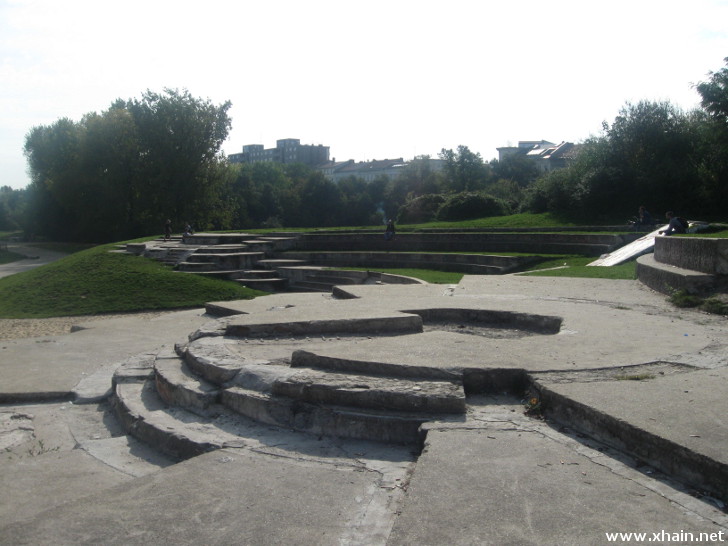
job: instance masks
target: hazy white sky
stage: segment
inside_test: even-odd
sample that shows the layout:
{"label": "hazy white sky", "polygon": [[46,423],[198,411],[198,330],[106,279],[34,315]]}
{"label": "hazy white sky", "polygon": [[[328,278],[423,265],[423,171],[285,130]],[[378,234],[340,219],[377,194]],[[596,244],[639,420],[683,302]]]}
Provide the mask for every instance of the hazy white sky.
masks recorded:
{"label": "hazy white sky", "polygon": [[496,148],[523,140],[578,141],[600,133],[602,120],[611,123],[626,101],[667,100],[687,110],[697,106],[700,99],[692,86],[723,66],[728,53],[728,0],[513,1],[477,0],[252,0],[128,0],[121,2],[95,0],[0,0],[0,185],[22,188],[29,182],[23,150],[25,136],[33,126],[48,125],[65,116],[78,121],[86,112],[106,110],[115,99],[139,98],[146,89],[185,88],[194,96],[219,104],[230,99],[233,128],[223,149],[227,154],[239,152],[246,143],[274,147],[276,139],[297,138],[304,144],[329,145],[332,158],[366,160],[432,154],[464,144],[487,160],[497,156]]}

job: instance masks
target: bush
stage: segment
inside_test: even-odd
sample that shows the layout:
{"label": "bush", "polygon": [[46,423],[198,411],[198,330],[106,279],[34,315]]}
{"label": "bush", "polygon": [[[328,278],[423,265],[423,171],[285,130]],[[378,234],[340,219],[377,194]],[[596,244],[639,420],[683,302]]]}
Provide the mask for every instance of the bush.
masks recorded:
{"label": "bush", "polygon": [[501,200],[487,194],[479,193],[464,192],[451,196],[442,204],[437,213],[437,220],[444,221],[455,221],[496,216],[501,216],[507,213],[508,209],[507,205]]}
{"label": "bush", "polygon": [[445,201],[445,196],[438,194],[426,194],[410,200],[400,207],[397,218],[398,223],[424,223],[429,222],[435,219],[438,210]]}

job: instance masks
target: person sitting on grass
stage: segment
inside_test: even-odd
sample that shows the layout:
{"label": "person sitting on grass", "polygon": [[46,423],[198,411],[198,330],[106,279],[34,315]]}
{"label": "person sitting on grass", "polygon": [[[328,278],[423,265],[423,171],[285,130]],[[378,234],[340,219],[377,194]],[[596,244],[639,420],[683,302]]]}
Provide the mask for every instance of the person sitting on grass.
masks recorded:
{"label": "person sitting on grass", "polygon": [[666,218],[669,222],[666,230],[660,230],[659,233],[668,236],[674,233],[683,234],[687,232],[688,222],[684,218],[675,216],[671,210],[666,213]]}

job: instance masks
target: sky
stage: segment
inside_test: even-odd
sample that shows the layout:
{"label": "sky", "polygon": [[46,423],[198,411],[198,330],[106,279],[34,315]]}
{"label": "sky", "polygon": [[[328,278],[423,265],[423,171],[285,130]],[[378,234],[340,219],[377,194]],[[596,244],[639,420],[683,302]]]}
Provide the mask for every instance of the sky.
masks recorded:
{"label": "sky", "polygon": [[591,3],[584,0],[520,1],[470,0],[205,0],[127,0],[123,2],[87,0],[0,0],[0,185],[20,189],[30,182],[23,150],[26,134],[35,126],[50,125],[64,116],[78,122],[85,113],[105,111],[117,99],[140,98],[146,90],[187,89],[194,96],[219,105],[231,100],[232,129],[222,148],[226,154],[241,152],[244,144],[260,144],[272,149],[278,139],[297,138],[301,143],[329,145],[331,159],[363,161],[436,154],[463,144],[487,160],[497,157],[497,147],[516,145],[520,140],[581,141],[601,134],[603,121],[611,124],[623,106],[643,100],[667,101],[686,110],[699,107],[699,97],[693,86],[724,66],[728,51],[728,0],[615,0]]}

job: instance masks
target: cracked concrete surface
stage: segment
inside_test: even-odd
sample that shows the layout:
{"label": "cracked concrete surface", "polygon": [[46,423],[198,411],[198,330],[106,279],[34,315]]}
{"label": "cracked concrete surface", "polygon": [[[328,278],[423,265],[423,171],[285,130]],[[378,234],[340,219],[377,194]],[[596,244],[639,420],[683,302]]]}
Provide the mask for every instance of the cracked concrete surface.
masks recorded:
{"label": "cracked concrete surface", "polygon": [[[0,482],[5,493],[0,504],[0,542],[19,544],[266,543],[323,544],[605,544],[605,532],[674,531],[715,532],[728,530],[722,501],[692,489],[636,459],[588,437],[567,424],[524,416],[522,400],[502,395],[468,395],[464,421],[428,423],[425,447],[419,456],[402,447],[306,435],[261,424],[236,422],[245,440],[177,464],[126,438],[108,417],[104,402],[78,406],[70,402],[3,406]],[[458,286],[347,287],[359,300],[333,301],[320,295],[281,295],[228,305],[248,314],[225,320],[253,325],[258,314],[318,320],[333,306],[339,315],[365,317],[374,310],[388,317],[391,310],[421,308],[427,303],[559,316],[565,321],[559,334],[504,338],[466,335],[441,330],[400,336],[330,337],[306,340],[315,354],[373,359],[405,365],[443,363],[456,369],[477,355],[498,355],[496,365],[527,370],[537,384],[574,400],[725,463],[728,425],[724,417],[727,372],[725,319],[692,312],[678,314],[660,297],[635,282],[468,276]],[[109,353],[132,354],[168,347],[199,327],[213,328],[200,310],[153,321],[105,321],[64,337],[13,342],[1,354],[2,391],[11,393],[18,383],[29,389],[71,392],[81,379],[108,365]],[[288,359],[301,340],[250,340],[242,352],[252,358]],[[52,355],[54,366],[42,366]]]}

